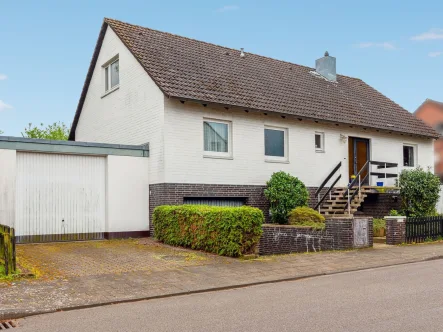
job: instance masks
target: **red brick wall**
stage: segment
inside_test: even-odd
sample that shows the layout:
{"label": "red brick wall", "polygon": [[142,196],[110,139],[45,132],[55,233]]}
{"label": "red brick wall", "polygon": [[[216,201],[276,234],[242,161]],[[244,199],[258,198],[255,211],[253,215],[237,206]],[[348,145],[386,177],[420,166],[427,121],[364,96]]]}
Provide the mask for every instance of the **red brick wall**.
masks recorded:
{"label": "red brick wall", "polygon": [[[424,102],[415,113],[415,116],[420,119],[427,124],[435,129],[439,124],[443,123],[443,104],[429,100]],[[436,157],[435,168],[435,174],[439,175],[441,179],[443,176],[443,138],[437,139],[434,144],[434,148]]]}

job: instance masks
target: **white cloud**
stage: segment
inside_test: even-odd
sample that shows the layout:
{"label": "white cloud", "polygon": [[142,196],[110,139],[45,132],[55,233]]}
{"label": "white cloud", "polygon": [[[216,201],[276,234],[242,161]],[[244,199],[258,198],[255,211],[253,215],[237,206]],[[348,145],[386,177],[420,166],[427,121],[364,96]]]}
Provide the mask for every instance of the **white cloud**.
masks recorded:
{"label": "white cloud", "polygon": [[437,52],[432,52],[428,53],[428,56],[431,57],[437,57],[443,55],[443,51],[435,51]]}
{"label": "white cloud", "polygon": [[361,48],[372,48],[370,47],[382,48],[386,50],[396,50],[397,48],[395,45],[389,42],[382,42],[378,43],[374,42],[364,42],[356,44],[356,47]]}
{"label": "white cloud", "polygon": [[409,39],[417,41],[432,40],[436,40],[443,39],[443,29],[430,29],[429,31],[412,37]]}
{"label": "white cloud", "polygon": [[5,103],[1,100],[0,101],[0,111],[4,111],[5,110],[14,108],[12,106]]}
{"label": "white cloud", "polygon": [[0,72],[0,82],[2,80],[6,80],[7,78],[7,77],[5,74],[1,74]]}
{"label": "white cloud", "polygon": [[234,11],[239,9],[239,6],[235,5],[227,5],[217,9],[217,12],[221,13],[230,11]]}

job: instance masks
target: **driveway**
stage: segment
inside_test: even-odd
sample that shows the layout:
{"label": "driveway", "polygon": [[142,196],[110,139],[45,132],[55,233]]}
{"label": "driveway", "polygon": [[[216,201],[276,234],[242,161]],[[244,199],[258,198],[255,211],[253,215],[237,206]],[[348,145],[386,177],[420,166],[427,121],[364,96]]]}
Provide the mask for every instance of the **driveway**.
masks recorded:
{"label": "driveway", "polygon": [[443,319],[441,302],[443,265],[441,261],[426,262],[312,278],[302,280],[255,286],[245,288],[122,304],[82,310],[64,312],[27,318],[18,322],[19,327],[18,331],[47,332],[70,331],[89,331],[93,332],[110,331],[212,331],[314,331],[318,332],[349,331],[381,331],[385,332],[428,331],[442,331]]}
{"label": "driveway", "polygon": [[135,240],[69,243],[19,246],[19,262],[27,264],[39,264],[36,269],[42,276],[37,279],[26,279],[9,282],[0,282],[0,319],[22,317],[34,314],[105,304],[209,291],[327,274],[443,258],[443,243],[402,246],[386,246],[360,250],[336,252],[324,252],[288,255],[261,257],[251,260],[232,259],[161,245],[149,239]]}
{"label": "driveway", "polygon": [[76,242],[17,245],[17,258],[20,269],[33,273],[41,279],[80,277],[111,274],[115,275],[132,272],[155,272],[171,270],[187,267],[223,263],[232,259],[190,250],[168,246],[157,242],[150,238],[140,239]]}

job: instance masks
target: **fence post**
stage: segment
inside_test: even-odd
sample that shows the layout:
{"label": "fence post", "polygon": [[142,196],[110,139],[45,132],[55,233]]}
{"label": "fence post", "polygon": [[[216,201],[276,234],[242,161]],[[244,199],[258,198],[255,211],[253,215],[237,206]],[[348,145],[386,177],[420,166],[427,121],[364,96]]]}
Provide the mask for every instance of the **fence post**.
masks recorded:
{"label": "fence post", "polygon": [[0,226],[0,257],[4,262],[4,269],[6,275],[14,274],[16,271],[16,263],[15,240],[15,233],[13,228],[8,227],[4,226]]}
{"label": "fence post", "polygon": [[389,216],[384,218],[386,222],[386,243],[389,245],[395,245],[400,244],[406,242],[406,217],[397,217]]}

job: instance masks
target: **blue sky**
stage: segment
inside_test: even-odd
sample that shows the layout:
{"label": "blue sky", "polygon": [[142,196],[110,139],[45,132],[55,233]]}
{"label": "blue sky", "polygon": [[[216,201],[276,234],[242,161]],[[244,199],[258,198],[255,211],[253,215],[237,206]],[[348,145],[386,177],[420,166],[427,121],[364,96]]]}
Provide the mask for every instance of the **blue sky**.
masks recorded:
{"label": "blue sky", "polygon": [[337,59],[337,71],[342,74],[361,78],[408,110],[413,111],[427,98],[443,101],[443,1],[321,1],[249,1],[245,0],[213,1],[151,1],[147,0],[67,1],[14,1],[0,0],[0,128],[6,135],[19,136],[28,123],[48,123],[62,121],[69,125],[72,121],[103,18],[108,17],[238,49],[243,46],[246,51],[313,67],[316,58],[321,57],[326,50]]}

